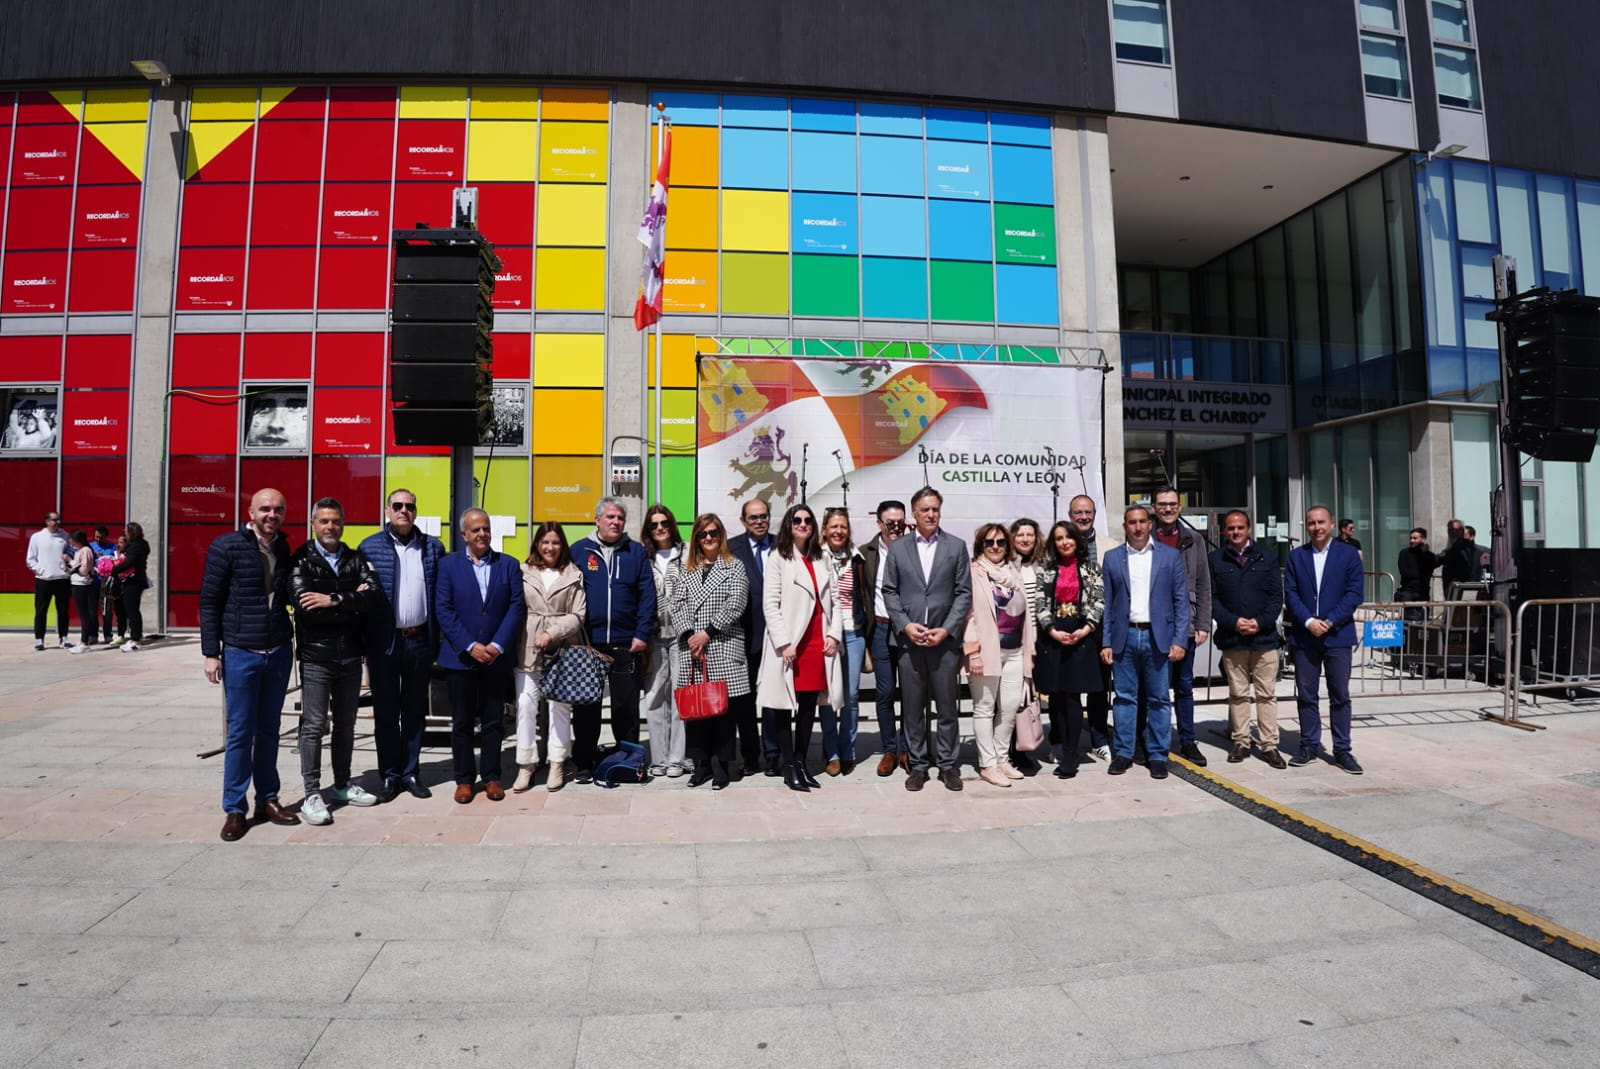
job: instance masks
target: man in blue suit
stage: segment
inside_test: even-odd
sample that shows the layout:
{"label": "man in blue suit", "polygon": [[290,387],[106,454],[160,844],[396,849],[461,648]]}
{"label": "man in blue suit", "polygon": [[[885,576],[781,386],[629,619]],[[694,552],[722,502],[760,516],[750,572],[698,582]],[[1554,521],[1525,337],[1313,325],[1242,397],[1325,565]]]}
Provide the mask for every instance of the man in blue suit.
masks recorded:
{"label": "man in blue suit", "polygon": [[1138,696],[1142,682],[1148,701],[1147,748],[1151,778],[1166,779],[1172,717],[1168,665],[1182,660],[1187,654],[1190,621],[1189,584],[1182,557],[1176,549],[1151,540],[1152,524],[1149,509],[1136,505],[1125,509],[1123,525],[1126,543],[1107,552],[1102,565],[1105,611],[1102,626],[1102,663],[1112,666],[1115,695],[1113,710],[1113,757],[1107,773],[1120,776],[1131,767],[1135,744]]}
{"label": "man in blue suit", "polygon": [[524,623],[525,607],[520,566],[515,560],[491,549],[491,519],[482,509],[470,508],[461,515],[462,550],[445,556],[439,566],[437,585],[438,618],[441,637],[438,665],[446,671],[452,710],[451,736],[456,803],[466,804],[472,800],[474,779],[473,742],[475,727],[482,738],[477,770],[484,782],[484,793],[493,802],[505,798],[501,777],[505,708],[513,693],[514,644]]}
{"label": "man in blue suit", "polygon": [[1349,682],[1355,641],[1354,615],[1363,599],[1363,564],[1356,549],[1334,538],[1333,516],[1325,506],[1315,506],[1307,511],[1305,525],[1309,541],[1291,551],[1284,581],[1285,615],[1296,678],[1300,733],[1299,750],[1288,763],[1295,768],[1304,766],[1321,757],[1320,676],[1326,674],[1329,693],[1329,717],[1333,743],[1333,762],[1348,773],[1360,775],[1363,770],[1352,754]]}

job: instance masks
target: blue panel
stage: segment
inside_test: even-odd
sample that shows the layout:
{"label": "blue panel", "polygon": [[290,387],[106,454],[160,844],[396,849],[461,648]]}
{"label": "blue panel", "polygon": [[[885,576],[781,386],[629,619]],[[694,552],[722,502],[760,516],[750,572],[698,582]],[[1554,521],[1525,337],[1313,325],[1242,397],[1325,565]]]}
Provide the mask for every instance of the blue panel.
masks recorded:
{"label": "blue panel", "polygon": [[927,107],[926,112],[926,137],[988,142],[987,112],[982,111],[934,107]]}
{"label": "blue panel", "polygon": [[863,134],[874,133],[919,138],[923,136],[922,109],[913,105],[861,102],[859,106],[860,129]]}
{"label": "blue panel", "polygon": [[988,201],[990,197],[988,170],[988,146],[984,144],[929,139],[926,144],[928,192],[930,196]]}
{"label": "blue panel", "polygon": [[840,255],[855,255],[858,251],[857,198],[852,195],[813,193],[794,193],[791,198],[791,249],[797,253],[822,253]]}
{"label": "blue panel", "polygon": [[990,112],[991,138],[993,142],[1047,147],[1051,145],[1050,118],[1044,115]]}
{"label": "blue panel", "polygon": [[714,94],[678,92],[652,92],[649,98],[652,103],[666,103],[666,115],[675,125],[696,125],[715,126],[719,124],[720,118],[718,97]]}
{"label": "blue panel", "polygon": [[863,314],[865,318],[924,320],[928,317],[927,276],[927,260],[901,260],[864,258],[862,262]]}
{"label": "blue panel", "polygon": [[1058,288],[1056,268],[1008,264],[996,264],[996,311],[997,323],[1058,325]]}
{"label": "blue panel", "polygon": [[791,124],[793,129],[847,132],[856,132],[856,105],[850,101],[819,99],[795,98],[792,102]]}
{"label": "blue panel", "polygon": [[1051,166],[1051,152],[1047,149],[996,145],[992,148],[994,197],[997,202],[1048,205],[1053,203],[1053,176]]}
{"label": "blue panel", "polygon": [[786,131],[724,128],[721,135],[721,184],[725,188],[768,189],[788,190],[788,135]]}
{"label": "blue panel", "polygon": [[921,198],[905,198],[866,196],[861,198],[862,225],[861,230],[862,252],[867,255],[896,256],[925,258],[927,254],[926,231],[927,202]]}
{"label": "blue panel", "polygon": [[885,193],[920,197],[924,195],[923,144],[921,140],[864,135],[860,139],[862,191],[866,193]]}
{"label": "blue panel", "polygon": [[722,99],[722,121],[724,126],[756,127],[782,129],[788,129],[788,99],[783,97],[748,96],[735,94],[725,94]]}
{"label": "blue panel", "polygon": [[852,134],[797,132],[791,134],[792,148],[792,188],[796,190],[811,190],[851,192],[856,191],[857,140]]}
{"label": "blue panel", "polygon": [[930,251],[932,258],[992,262],[992,235],[991,206],[987,203],[967,203],[952,201],[929,200]]}

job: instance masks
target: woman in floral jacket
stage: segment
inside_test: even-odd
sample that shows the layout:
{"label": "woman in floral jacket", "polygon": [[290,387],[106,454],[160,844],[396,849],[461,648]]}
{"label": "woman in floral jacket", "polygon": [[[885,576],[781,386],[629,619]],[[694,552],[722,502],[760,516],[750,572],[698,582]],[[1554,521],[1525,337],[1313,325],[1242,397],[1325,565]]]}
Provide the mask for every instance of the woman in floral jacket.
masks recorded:
{"label": "woman in floral jacket", "polygon": [[1061,718],[1064,753],[1054,775],[1067,780],[1076,776],[1083,717],[1082,695],[1103,686],[1099,660],[1099,643],[1095,638],[1104,610],[1103,584],[1098,564],[1089,556],[1087,544],[1077,538],[1071,526],[1065,520],[1052,526],[1038,573],[1037,645],[1033,669],[1035,685],[1048,699],[1051,719]]}

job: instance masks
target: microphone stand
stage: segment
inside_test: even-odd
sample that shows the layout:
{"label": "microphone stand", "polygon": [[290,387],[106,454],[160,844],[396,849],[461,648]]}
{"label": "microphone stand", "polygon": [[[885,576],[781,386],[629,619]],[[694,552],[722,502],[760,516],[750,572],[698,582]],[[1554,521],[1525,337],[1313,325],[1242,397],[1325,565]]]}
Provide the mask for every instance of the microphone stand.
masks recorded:
{"label": "microphone stand", "polygon": [[839,450],[835,449],[833,453],[841,473],[841,485],[843,500],[843,508],[848,515],[848,493],[850,485],[848,478],[848,474],[845,470]]}
{"label": "microphone stand", "polygon": [[928,470],[928,462],[929,456],[925,447],[919,445],[919,461],[921,464],[924,476],[924,487],[931,487],[931,481]]}
{"label": "microphone stand", "polygon": [[1059,506],[1060,480],[1057,476],[1057,468],[1058,462],[1057,455],[1052,446],[1046,444],[1044,449],[1051,476],[1052,512],[1052,526],[1059,521]]}
{"label": "microphone stand", "polygon": [[809,443],[803,443],[802,458],[802,469],[800,481],[800,490],[801,492],[800,503],[805,505],[808,501],[807,482],[807,471]]}
{"label": "microphone stand", "polygon": [[1084,470],[1087,462],[1087,458],[1080,456],[1075,456],[1068,459],[1068,466],[1073,467],[1079,474],[1084,496],[1089,496]]}

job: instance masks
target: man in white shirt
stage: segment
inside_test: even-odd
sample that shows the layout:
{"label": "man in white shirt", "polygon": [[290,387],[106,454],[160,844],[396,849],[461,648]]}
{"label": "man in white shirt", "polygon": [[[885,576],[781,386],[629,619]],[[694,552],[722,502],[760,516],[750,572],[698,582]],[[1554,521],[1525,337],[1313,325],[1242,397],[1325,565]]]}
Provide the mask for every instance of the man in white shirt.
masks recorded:
{"label": "man in white shirt", "polygon": [[26,561],[35,578],[34,594],[35,616],[34,620],[35,650],[44,650],[44,640],[50,604],[54,600],[57,616],[58,646],[70,649],[68,607],[72,587],[66,565],[70,556],[67,536],[62,530],[59,512],[51,511],[46,517],[46,527],[32,535],[27,548]]}

